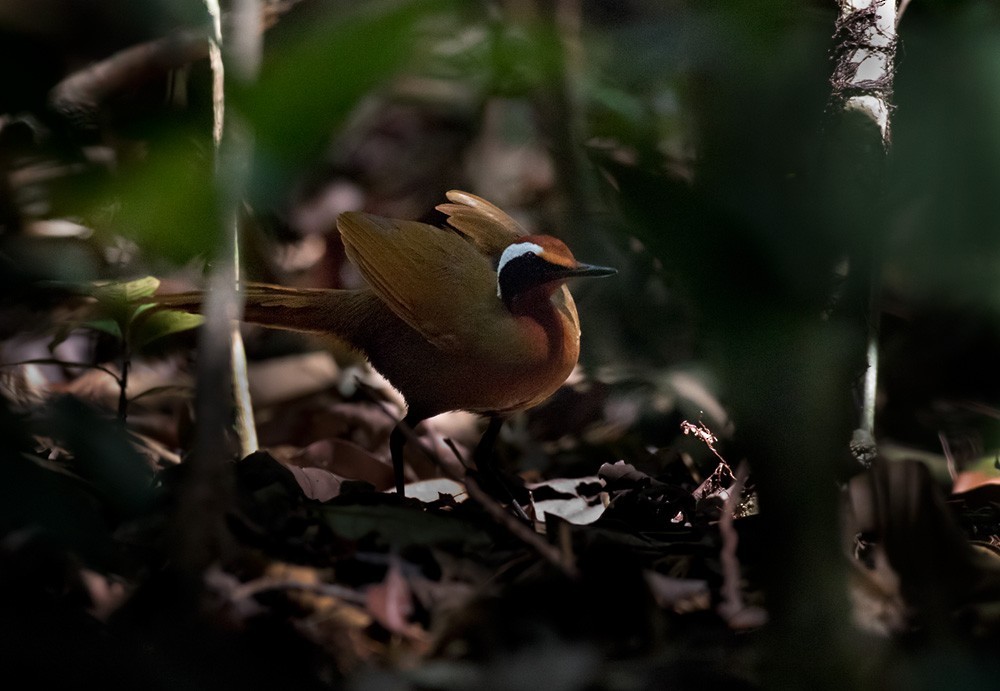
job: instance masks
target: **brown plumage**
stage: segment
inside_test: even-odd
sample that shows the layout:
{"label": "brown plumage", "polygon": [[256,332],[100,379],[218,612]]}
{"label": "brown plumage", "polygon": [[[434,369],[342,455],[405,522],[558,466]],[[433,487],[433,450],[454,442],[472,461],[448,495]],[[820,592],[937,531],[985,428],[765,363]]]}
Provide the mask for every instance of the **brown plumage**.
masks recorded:
{"label": "brown plumage", "polygon": [[[349,258],[358,266],[370,287],[357,290],[305,290],[258,284],[246,286],[245,320],[269,327],[336,336],[361,352],[401,393],[409,406],[405,422],[411,426],[426,418],[449,410],[465,410],[490,416],[494,420],[476,455],[478,463],[483,463],[504,415],[538,404],[553,394],[569,375],[578,360],[580,331],[575,305],[564,282],[573,276],[608,275],[614,270],[580,264],[562,242],[549,236],[528,236],[515,221],[497,207],[470,193],[452,191],[438,209],[448,215],[452,231],[413,221],[392,220],[358,212],[342,213],[337,223]],[[402,433],[397,427],[391,441],[397,489],[403,491]],[[197,293],[157,296],[160,305],[192,309],[201,301]]]}

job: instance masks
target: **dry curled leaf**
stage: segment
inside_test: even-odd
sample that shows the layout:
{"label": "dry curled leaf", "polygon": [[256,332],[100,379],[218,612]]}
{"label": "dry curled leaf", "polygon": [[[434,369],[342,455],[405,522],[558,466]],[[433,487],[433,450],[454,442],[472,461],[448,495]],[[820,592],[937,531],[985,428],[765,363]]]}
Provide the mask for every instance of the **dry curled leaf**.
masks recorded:
{"label": "dry curled leaf", "polygon": [[606,506],[600,492],[581,492],[581,489],[603,487],[603,481],[595,475],[581,478],[563,478],[525,485],[531,491],[532,503],[537,520],[544,521],[546,514],[554,515],[576,525],[586,525],[594,522],[604,513]]}
{"label": "dry curled leaf", "polygon": [[309,467],[286,466],[301,488],[303,493],[307,498],[319,501],[327,501],[339,495],[343,478],[319,468]]}
{"label": "dry curled leaf", "polygon": [[321,469],[341,477],[369,482],[379,491],[389,489],[393,484],[393,474],[391,466],[378,457],[358,445],[346,440],[333,438],[317,441],[302,449],[288,458],[288,464],[302,468]]}
{"label": "dry curled leaf", "polygon": [[389,631],[403,636],[409,640],[427,643],[427,634],[420,626],[410,621],[414,608],[412,592],[397,558],[392,558],[390,562],[389,568],[383,581],[368,588],[366,592],[366,602],[368,611],[376,621]]}

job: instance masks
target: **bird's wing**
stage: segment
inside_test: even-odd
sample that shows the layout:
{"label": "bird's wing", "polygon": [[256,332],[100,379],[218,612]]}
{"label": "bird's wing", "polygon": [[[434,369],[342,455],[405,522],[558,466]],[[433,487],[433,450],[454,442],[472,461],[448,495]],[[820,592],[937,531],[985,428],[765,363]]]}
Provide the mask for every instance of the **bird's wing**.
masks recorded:
{"label": "bird's wing", "polygon": [[446,195],[450,202],[438,205],[436,209],[449,216],[448,222],[474,244],[480,251],[495,263],[510,244],[527,233],[515,220],[495,205],[473,194],[452,189]]}
{"label": "bird's wing", "polygon": [[454,232],[413,221],[395,220],[358,212],[340,214],[338,224],[349,258],[355,263],[378,296],[392,311],[436,346],[444,350],[461,350],[476,337],[484,311],[464,312],[456,309],[456,303],[491,305],[496,301],[496,275],[487,259],[471,244]]}

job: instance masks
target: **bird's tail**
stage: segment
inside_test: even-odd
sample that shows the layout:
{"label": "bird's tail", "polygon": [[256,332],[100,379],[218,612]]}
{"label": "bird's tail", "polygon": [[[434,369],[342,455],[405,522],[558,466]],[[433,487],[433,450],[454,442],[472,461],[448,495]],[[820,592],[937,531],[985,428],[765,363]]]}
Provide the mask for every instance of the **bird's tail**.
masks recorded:
{"label": "bird's tail", "polygon": [[[363,319],[367,307],[365,292],[349,290],[292,288],[260,283],[244,284],[245,303],[243,321],[277,329],[336,336],[349,342],[354,340],[351,336],[357,332],[358,322]],[[150,299],[160,308],[177,309],[196,313],[202,310],[205,294],[202,290],[189,292],[157,295]]]}

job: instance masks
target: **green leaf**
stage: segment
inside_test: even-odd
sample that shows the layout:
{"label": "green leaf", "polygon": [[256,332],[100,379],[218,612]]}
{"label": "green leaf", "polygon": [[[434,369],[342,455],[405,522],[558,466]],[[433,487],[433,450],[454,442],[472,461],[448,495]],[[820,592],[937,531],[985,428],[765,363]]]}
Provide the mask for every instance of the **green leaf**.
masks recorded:
{"label": "green leaf", "polygon": [[[128,332],[128,326],[135,314],[143,306],[135,304],[140,300],[150,297],[154,294],[160,283],[159,279],[150,276],[125,282],[112,282],[96,284],[90,287],[89,293],[96,299],[96,318],[85,325],[119,337]],[[109,320],[116,323],[116,329],[107,324]]]}
{"label": "green leaf", "polygon": [[144,297],[149,297],[154,294],[160,283],[159,279],[150,276],[125,282],[110,282],[96,284],[91,290],[91,295],[97,299],[100,303],[113,304],[128,303]]}
{"label": "green leaf", "polygon": [[383,541],[398,546],[437,544],[442,543],[461,543],[486,545],[490,543],[490,537],[484,532],[458,519],[415,509],[386,505],[328,505],[319,509],[321,516],[334,532],[345,538],[355,540],[374,534]]}
{"label": "green leaf", "polygon": [[151,276],[143,277],[126,283],[122,285],[125,293],[125,298],[129,303],[141,298],[153,296],[160,284],[159,279]]}
{"label": "green leaf", "polygon": [[123,333],[118,322],[113,319],[96,319],[84,322],[82,325],[89,328],[106,333],[120,340],[123,338]]}
{"label": "green leaf", "polygon": [[151,146],[148,157],[124,165],[119,174],[85,197],[81,216],[95,218],[94,225],[99,231],[122,235],[131,239],[141,248],[143,255],[181,263],[211,253],[218,243],[218,217],[211,142],[206,137],[202,142],[197,134],[181,129],[165,132]]}
{"label": "green leaf", "polygon": [[[133,321],[129,333],[129,341],[134,348],[140,348],[169,335],[196,328],[204,323],[204,318],[200,315],[177,310],[163,310],[154,312],[140,319]],[[142,313],[147,311],[141,308]]]}

